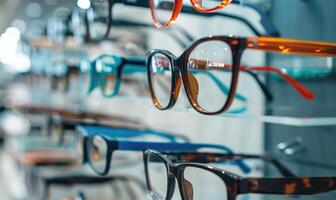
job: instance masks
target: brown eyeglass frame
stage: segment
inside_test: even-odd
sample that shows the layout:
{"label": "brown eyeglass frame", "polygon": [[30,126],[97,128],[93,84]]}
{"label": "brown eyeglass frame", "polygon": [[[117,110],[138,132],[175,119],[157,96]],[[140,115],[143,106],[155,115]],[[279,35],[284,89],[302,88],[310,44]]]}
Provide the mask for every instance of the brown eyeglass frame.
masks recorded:
{"label": "brown eyeglass frame", "polygon": [[[227,200],[235,200],[238,195],[251,193],[258,194],[293,195],[310,195],[324,193],[331,191],[336,190],[336,177],[290,177],[268,178],[245,178],[227,171],[209,165],[192,162],[187,162],[179,164],[175,164],[169,159],[165,157],[160,153],[154,150],[144,150],[144,157],[145,171],[147,186],[149,191],[152,196],[154,195],[150,181],[148,169],[149,156],[152,156],[164,163],[167,171],[167,194],[164,198],[168,200],[172,199],[175,186],[175,178],[177,181],[181,197],[182,200],[192,199],[193,192],[192,183],[185,179],[184,174],[185,168],[190,167],[201,169],[218,176],[226,185],[227,195]],[[202,156],[202,153],[197,153],[201,156]],[[183,155],[182,151],[180,154]]]}
{"label": "brown eyeglass frame", "polygon": [[[147,53],[147,58],[146,62],[148,79],[149,83],[151,96],[154,104],[159,110],[166,110],[172,108],[176,102],[181,85],[181,78],[189,101],[193,108],[202,114],[213,115],[219,114],[229,109],[234,99],[238,84],[239,76],[239,72],[249,70],[260,71],[254,67],[241,66],[240,62],[242,55],[246,49],[262,50],[266,52],[295,55],[300,55],[326,57],[331,57],[336,56],[336,44],[330,43],[319,42],[268,37],[246,37],[220,36],[208,36],[195,41],[178,57],[166,50],[155,49]],[[227,99],[222,108],[214,112],[208,112],[200,107],[194,97],[193,92],[197,90],[197,85],[191,85],[190,82],[195,82],[188,72],[188,59],[194,48],[201,44],[210,41],[221,41],[226,43],[229,45],[232,52],[232,66],[230,66],[232,75],[229,94]],[[162,107],[156,97],[152,86],[151,75],[151,60],[154,55],[159,53],[165,55],[170,59],[170,63],[172,67],[172,74],[171,93],[169,102],[167,106]],[[308,99],[314,99],[314,94],[306,88],[293,82],[292,78],[289,82],[304,96]],[[262,71],[271,72],[275,72],[273,69],[265,68]]]}
{"label": "brown eyeglass frame", "polygon": [[[154,5],[154,0],[149,0],[149,2],[151,14],[155,27],[160,28],[166,28],[168,27],[175,22],[183,6],[183,0],[175,0],[174,2],[172,14],[168,22],[164,24],[161,24],[156,14],[156,9]],[[200,4],[200,0],[190,0],[191,3],[195,10],[202,13],[207,13],[216,11],[221,9],[225,7],[231,3],[233,1],[231,0],[221,0],[221,3],[220,3],[216,6],[212,8],[207,9],[203,8],[202,7]]]}

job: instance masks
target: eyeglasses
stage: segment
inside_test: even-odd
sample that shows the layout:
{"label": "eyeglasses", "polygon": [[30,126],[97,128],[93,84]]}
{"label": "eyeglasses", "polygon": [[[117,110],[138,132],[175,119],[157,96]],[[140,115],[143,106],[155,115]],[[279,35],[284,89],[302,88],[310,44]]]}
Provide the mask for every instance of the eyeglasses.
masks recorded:
{"label": "eyeglasses", "polygon": [[100,56],[91,62],[89,63],[81,63],[89,66],[90,76],[89,93],[91,93],[94,89],[99,88],[101,89],[101,93],[103,96],[108,98],[116,96],[119,92],[121,87],[121,81],[127,81],[121,77],[124,75],[128,75],[139,72],[143,72],[146,70],[145,65],[145,60],[140,58],[135,57],[131,57],[127,58],[116,55],[109,55],[105,54]]}
{"label": "eyeglasses", "polygon": [[142,194],[145,193],[146,186],[141,180],[135,177],[129,176],[118,175],[102,177],[97,177],[82,175],[76,175],[74,176],[66,176],[48,177],[42,179],[43,189],[41,196],[41,200],[65,199],[81,199],[85,200],[94,199],[112,199],[116,197],[124,199],[141,199]]}
{"label": "eyeglasses", "polygon": [[[161,153],[153,150],[146,150],[144,154],[145,171],[147,184],[150,194],[155,199],[172,199],[176,178],[180,191],[181,199],[185,200],[196,199],[216,199],[219,195],[222,199],[235,200],[238,195],[251,193],[262,194],[295,195],[310,195],[329,192],[336,189],[335,183],[336,177],[294,177],[264,178],[245,178],[221,169],[201,163],[202,159],[195,159],[196,162],[188,162],[180,164],[175,164]],[[203,156],[200,152],[200,158],[204,158],[208,163],[207,155]],[[188,154],[184,157],[188,159]],[[195,158],[194,155],[191,160]]]}
{"label": "eyeglasses", "polygon": [[[95,88],[100,87],[103,96],[108,98],[116,96],[119,92],[121,85],[122,76],[140,72],[141,73],[146,73],[146,60],[142,58],[131,57],[127,58],[116,55],[101,55],[91,63],[90,70],[90,82],[89,93],[91,93]],[[220,81],[217,77],[212,75],[211,73],[206,73],[209,77],[224,93],[228,93],[229,88]],[[164,90],[169,91],[169,85],[165,84],[165,81],[160,82],[160,87]],[[247,99],[245,97],[237,93],[236,98],[246,103]],[[251,75],[256,79],[258,83],[263,84],[255,74],[255,76]],[[107,91],[112,87],[111,91]]]}
{"label": "eyeglasses", "polygon": [[[286,81],[305,98],[309,100],[313,99],[315,95],[297,81],[282,71],[281,69],[269,66],[248,66],[240,65],[242,55],[246,49],[262,50],[268,52],[284,54],[314,56],[331,57],[336,55],[336,44],[314,42],[276,38],[258,37],[253,37],[243,38],[228,36],[209,36],[196,41],[188,47],[180,57],[177,57],[168,51],[162,50],[152,50],[147,55],[147,62],[148,78],[150,90],[154,105],[161,110],[165,110],[173,107],[177,99],[182,82],[191,105],[200,113],[211,115],[218,114],[229,109],[236,93],[240,71],[272,72],[278,75]],[[212,73],[216,76],[225,84],[229,86],[229,95],[226,95],[216,87],[210,84],[204,75],[206,73]],[[158,84],[164,78],[169,79],[171,84],[170,93],[163,93],[156,88]]]}
{"label": "eyeglasses", "polygon": [[[170,21],[164,26],[167,27],[174,22],[171,18],[173,10],[177,12],[175,18],[176,19],[179,12],[197,16],[201,15],[204,17],[212,17],[216,16],[221,17],[237,20],[248,27],[258,36],[264,35],[275,36],[279,36],[279,32],[270,19],[267,14],[258,7],[248,3],[244,3],[244,6],[254,11],[261,17],[260,21],[263,31],[256,27],[254,23],[244,17],[243,17],[229,13],[217,12],[212,12],[202,13],[195,11],[195,7],[179,4],[175,4],[173,0],[167,1],[161,1],[161,0],[157,2],[136,0],[137,1],[119,0],[100,0],[100,3],[98,5],[99,8],[88,8],[90,9],[97,10],[93,12],[98,12],[98,10],[105,7],[105,11],[100,12],[105,14],[97,14],[101,17],[103,16],[105,19],[100,20],[106,22],[103,27],[104,31],[101,33],[106,33],[107,36],[111,25],[109,24],[116,20],[112,17],[113,9],[114,4],[123,4],[128,6],[132,6],[144,8],[151,8],[153,21],[155,18],[156,10],[159,16],[159,17],[164,16],[165,21],[157,23],[154,20],[154,25],[158,28],[163,28],[164,25],[160,24]],[[218,5],[222,2],[227,2],[233,4],[241,4],[241,1],[222,0],[221,1],[205,2],[208,4],[206,6],[214,5]],[[176,9],[178,5],[181,9]],[[199,6],[201,2],[202,1],[198,1]],[[163,12],[157,10],[165,10]],[[159,18],[156,19],[160,20]],[[160,14],[163,13],[163,15]]]}
{"label": "eyeglasses", "polygon": [[[85,149],[85,154],[87,155],[88,161],[91,167],[97,174],[102,175],[106,175],[109,173],[111,164],[112,156],[113,152],[118,151],[142,151],[146,149],[151,148],[160,151],[195,151],[203,149],[209,149],[228,152],[228,153],[232,153],[231,149],[225,146],[212,144],[191,143],[161,142],[145,142],[139,141],[119,140],[112,137],[98,134],[92,134],[84,141]],[[250,168],[242,161],[235,161],[234,163],[238,165],[242,171],[246,172],[246,173],[250,171]]]}
{"label": "eyeglasses", "polygon": [[[118,95],[121,85],[123,75],[129,75],[135,73],[146,73],[146,63],[145,59],[138,57],[123,57],[116,55],[109,55],[105,54],[100,56],[96,59],[91,62],[82,62],[82,65],[90,65],[86,68],[90,68],[90,79],[89,94],[96,88],[101,88],[101,92],[103,96],[109,98]],[[263,93],[268,101],[273,101],[273,94],[269,90],[266,84],[261,80],[257,74],[251,71],[244,71],[253,78],[261,89]],[[202,73],[215,85],[219,88],[220,91],[228,95],[230,90],[228,86],[222,82],[220,78],[209,72],[205,71]],[[240,101],[245,104],[240,108],[231,110],[231,112],[240,113],[245,111],[246,109],[247,98],[240,94],[236,93],[234,98]],[[170,80],[166,78],[159,82],[158,81],[159,87],[156,89],[160,90],[159,89],[166,93],[170,91]],[[164,64],[169,64],[167,63],[161,63]]]}
{"label": "eyeglasses", "polygon": [[141,128],[135,129],[137,128],[115,127],[101,126],[83,125],[78,125],[76,129],[78,134],[76,134],[76,143],[75,145],[80,156],[79,157],[83,160],[79,161],[83,164],[86,164],[90,162],[89,155],[88,144],[90,136],[95,135],[98,133],[103,136],[108,137],[116,138],[125,140],[125,139],[129,140],[130,139],[134,140],[136,138],[140,138],[141,140],[148,139],[155,139],[155,141],[162,141],[175,143],[176,142],[189,142],[190,140],[189,138],[180,134],[163,132],[163,131],[154,130],[146,128]]}
{"label": "eyeglasses", "polygon": [[[85,10],[77,7],[73,9],[72,13],[70,17],[70,24],[72,28],[74,36],[80,41],[91,42],[97,42],[103,40],[110,40],[109,34],[112,26],[125,27],[132,27],[153,28],[153,26],[149,24],[132,21],[115,19],[111,20],[112,15],[111,11],[113,4],[118,2],[104,0],[95,0],[91,1],[91,5],[89,9]],[[181,34],[188,42],[194,41],[193,40],[192,36],[185,30],[182,27],[176,26],[175,30],[180,34],[175,34],[174,30],[167,30],[166,33],[174,39],[181,47],[186,48],[186,43],[177,35]]]}
{"label": "eyeglasses", "polygon": [[[154,22],[154,25],[159,28],[166,28],[176,21],[176,19],[181,10],[183,6],[183,0],[159,0],[157,1],[153,0],[149,0],[151,15]],[[221,9],[225,7],[229,4],[230,4],[232,0],[225,0],[207,1],[189,0],[196,11],[204,13],[213,12]],[[164,11],[161,10],[166,10]]]}

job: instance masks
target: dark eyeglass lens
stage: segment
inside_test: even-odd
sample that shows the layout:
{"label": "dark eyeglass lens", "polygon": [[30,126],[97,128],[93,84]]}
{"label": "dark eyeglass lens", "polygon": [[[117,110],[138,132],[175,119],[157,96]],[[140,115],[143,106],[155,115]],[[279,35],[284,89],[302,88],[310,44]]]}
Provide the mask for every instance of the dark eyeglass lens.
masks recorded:
{"label": "dark eyeglass lens", "polygon": [[109,18],[108,20],[109,14],[109,4],[108,0],[94,0],[92,1],[91,2],[91,6],[88,10],[88,15],[89,27],[90,37],[93,39],[102,39],[106,34],[108,30],[108,26]]}
{"label": "dark eyeglass lens", "polygon": [[147,159],[147,172],[149,184],[151,188],[150,194],[153,198],[154,199],[166,199],[168,187],[168,170],[163,160],[155,155],[149,153]]}
{"label": "dark eyeglass lens", "polygon": [[229,90],[231,85],[232,73],[232,52],[230,46],[226,43],[222,41],[209,41],[200,44],[192,50],[187,61],[188,74],[187,76],[189,87],[189,91],[193,99],[203,111],[210,112],[215,112],[220,110],[224,105],[228,98]]}
{"label": "dark eyeglass lens", "polygon": [[214,173],[204,169],[196,167],[189,167],[189,166],[184,169],[183,176],[181,182],[183,193],[186,199],[200,200],[209,199],[218,199],[219,196],[221,199],[226,200],[228,199],[227,191],[227,187],[225,183],[219,176]]}
{"label": "dark eyeglass lens", "polygon": [[120,64],[117,60],[110,56],[106,56],[96,60],[95,69],[98,75],[101,89],[104,96],[111,96],[115,94],[115,90],[117,74],[117,70]]}
{"label": "dark eyeglass lens", "polygon": [[106,141],[100,136],[98,135],[96,135],[91,138],[91,139],[89,147],[89,155],[90,161],[95,170],[99,172],[99,173],[103,173],[106,166],[107,159],[106,161],[106,159],[108,148]]}
{"label": "dark eyeglass lens", "polygon": [[161,53],[157,53],[152,56],[150,61],[149,72],[150,78],[153,94],[158,102],[154,102],[157,107],[161,108],[165,108],[169,104],[170,98],[170,94],[172,90],[172,65],[170,59],[165,55]]}
{"label": "dark eyeglass lens", "polygon": [[163,24],[167,24],[170,20],[172,16],[174,7],[175,5],[174,0],[149,0],[152,2],[149,2],[153,5],[154,11],[153,9],[154,14],[159,22],[163,25]]}

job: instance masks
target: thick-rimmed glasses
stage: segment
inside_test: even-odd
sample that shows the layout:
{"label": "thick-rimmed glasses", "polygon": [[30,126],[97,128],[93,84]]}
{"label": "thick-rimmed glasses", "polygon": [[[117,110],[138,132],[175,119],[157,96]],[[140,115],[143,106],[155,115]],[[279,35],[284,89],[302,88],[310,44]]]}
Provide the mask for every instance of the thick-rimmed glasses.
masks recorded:
{"label": "thick-rimmed glasses", "polygon": [[[229,200],[235,200],[238,195],[251,193],[260,194],[295,195],[310,195],[329,192],[336,189],[335,181],[336,177],[294,177],[264,178],[245,178],[221,169],[202,163],[216,162],[216,159],[212,161],[213,156],[208,157],[202,153],[198,153],[199,155],[197,160],[197,152],[189,158],[188,152],[184,157],[193,161],[191,162],[182,162],[182,164],[176,164],[164,155],[154,150],[146,150],[144,153],[144,160],[147,185],[150,194],[155,200],[160,199],[164,199],[168,200],[172,198],[174,191],[176,178],[179,187],[181,198],[183,200],[214,198]],[[158,171],[162,172],[160,176],[154,176]],[[182,152],[180,156],[184,155]],[[222,158],[216,157],[220,160]]]}
{"label": "thick-rimmed glasses", "polygon": [[[248,66],[240,65],[242,55],[246,49],[262,50],[266,52],[271,52],[285,54],[328,57],[336,56],[336,44],[275,38],[259,37],[253,37],[243,38],[228,36],[207,36],[196,41],[187,48],[181,56],[177,57],[168,51],[162,50],[152,50],[147,55],[147,62],[148,78],[150,86],[150,90],[154,105],[161,110],[165,110],[173,107],[177,99],[182,82],[191,105],[200,113],[211,115],[218,114],[229,109],[233,101],[238,84],[239,74],[240,71],[272,72],[275,73],[285,80],[304,97],[309,100],[313,99],[315,95],[297,81],[278,68],[269,66],[264,67]],[[217,88],[210,84],[204,75],[206,73],[212,73],[220,79],[225,84],[229,86],[229,95],[226,95]],[[165,93],[158,91],[157,86],[160,81],[168,78],[171,82],[170,93]]]}
{"label": "thick-rimmed glasses", "polygon": [[[145,142],[141,141],[119,140],[109,136],[98,134],[92,134],[84,141],[85,149],[85,153],[88,159],[89,163],[91,167],[97,174],[102,175],[106,175],[109,173],[112,160],[112,154],[116,151],[142,151],[148,149],[154,149],[160,151],[195,151],[205,149],[217,150],[222,152],[233,153],[231,149],[227,147],[222,145],[210,144],[194,143],[168,142]],[[249,172],[250,168],[242,161],[234,161],[234,163],[238,165],[243,172]]]}
{"label": "thick-rimmed glasses", "polygon": [[[183,6],[183,0],[149,0],[151,15],[154,22],[154,25],[158,28],[166,28],[175,22],[177,17],[181,10]],[[209,1],[189,0],[196,11],[205,13],[212,12],[216,11],[225,7],[229,4],[230,4],[232,0],[219,0]],[[161,11],[164,9],[166,11]]]}
{"label": "thick-rimmed glasses", "polygon": [[[121,83],[126,79],[122,77],[136,73],[146,73],[146,62],[145,58],[135,57],[123,57],[116,55],[111,55],[105,54],[100,56],[91,62],[83,61],[81,65],[86,65],[89,67],[90,75],[89,94],[97,88],[100,88],[101,93],[104,97],[109,98],[113,97],[118,95],[121,87]],[[252,76],[256,81],[261,88],[268,100],[272,100],[272,95],[269,91],[267,87],[258,77],[254,72],[247,73]],[[229,88],[224,84],[215,76],[210,73],[206,73],[213,82],[224,93],[228,94]],[[160,82],[160,88],[166,92],[169,92],[170,85],[169,80]],[[237,92],[235,98],[243,102],[247,102],[247,98]],[[235,110],[238,112],[246,110],[244,106],[243,108]],[[164,84],[168,82],[168,85]]]}

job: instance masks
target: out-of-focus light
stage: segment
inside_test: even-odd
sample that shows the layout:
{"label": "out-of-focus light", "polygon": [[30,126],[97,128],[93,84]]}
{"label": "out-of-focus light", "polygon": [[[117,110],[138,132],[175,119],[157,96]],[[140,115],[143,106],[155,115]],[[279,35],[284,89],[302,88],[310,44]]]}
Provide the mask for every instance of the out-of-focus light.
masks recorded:
{"label": "out-of-focus light", "polygon": [[30,70],[31,66],[30,58],[26,55],[22,53],[20,53],[16,55],[16,58],[13,64],[12,69],[15,71],[13,72],[19,73],[28,72]]}
{"label": "out-of-focus light", "polygon": [[41,16],[42,12],[42,8],[40,4],[35,2],[30,2],[32,3],[28,3],[28,5],[26,7],[26,14],[28,17],[35,18],[39,18]]}
{"label": "out-of-focus light", "polygon": [[82,9],[86,9],[90,8],[91,5],[90,0],[78,0],[77,3],[78,7],[80,7]]}
{"label": "out-of-focus light", "polygon": [[27,26],[25,21],[21,19],[15,19],[12,23],[12,25],[10,25],[19,29],[20,33],[24,33],[26,30]]}
{"label": "out-of-focus light", "polygon": [[14,27],[10,27],[6,29],[6,30],[0,37],[0,61],[5,64],[9,65],[13,63],[15,61],[15,57],[16,57],[18,43],[20,39],[20,32],[18,28]]}
{"label": "out-of-focus light", "polygon": [[20,39],[20,32],[18,28],[14,27],[9,27],[9,29],[8,27],[3,35],[6,37],[8,36],[8,40],[9,38],[12,42],[17,43]]}

